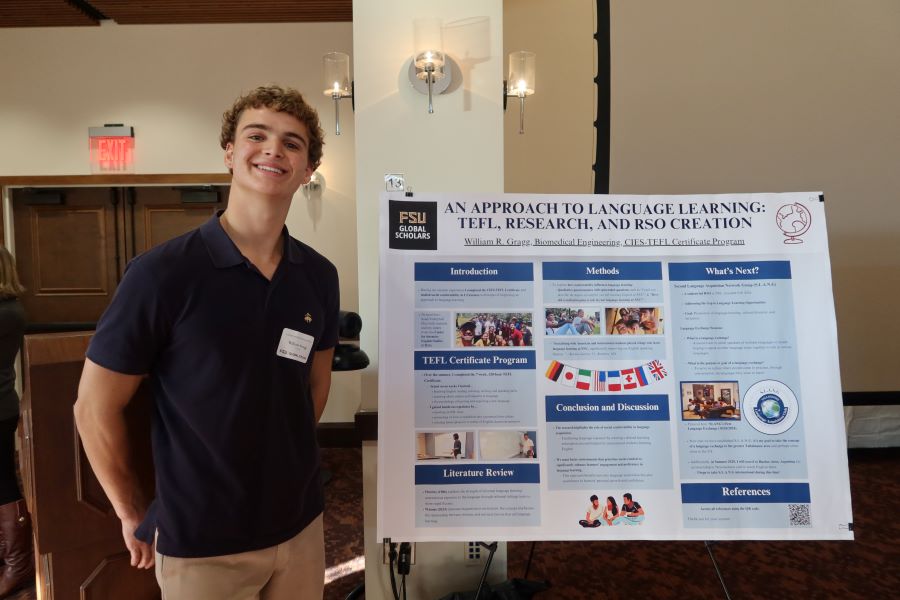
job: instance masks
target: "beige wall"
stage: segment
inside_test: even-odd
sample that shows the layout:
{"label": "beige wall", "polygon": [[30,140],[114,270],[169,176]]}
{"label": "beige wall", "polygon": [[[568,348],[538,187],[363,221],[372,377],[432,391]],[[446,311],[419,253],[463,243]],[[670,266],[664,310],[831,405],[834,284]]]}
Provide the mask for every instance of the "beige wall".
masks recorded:
{"label": "beige wall", "polygon": [[[611,193],[693,193],[821,190],[825,192],[840,348],[842,386],[847,391],[900,390],[900,370],[892,367],[900,351],[900,321],[894,315],[894,299],[900,292],[900,117],[900,4],[892,0],[761,0],[754,2],[723,2],[719,0],[687,0],[680,2],[615,0],[611,4],[612,92]],[[850,445],[900,444],[900,411],[896,407],[849,411]]]}
{"label": "beige wall", "polygon": [[735,2],[709,0],[612,2],[612,128],[611,191],[615,193],[693,193],[821,190],[825,193],[840,341],[844,390],[900,390],[900,370],[885,367],[885,360],[900,354],[900,323],[886,301],[900,292],[900,170],[897,166],[900,155],[900,76],[900,4],[891,0],[810,0]]}
{"label": "beige wall", "polygon": [[517,98],[510,98],[504,121],[504,191],[511,193],[593,193],[594,116],[596,104],[593,79],[595,74],[596,54],[593,38],[596,20],[596,2],[592,0],[503,0],[503,71],[505,79],[508,73],[508,53],[524,49],[536,53],[535,95],[526,98],[525,121],[525,134],[519,134],[519,102]]}
{"label": "beige wall", "polygon": [[[419,3],[407,0],[378,3],[357,0],[354,4],[354,26],[356,105],[357,212],[359,255],[360,312],[365,323],[378,323],[378,194],[385,191],[384,178],[385,173],[405,173],[408,185],[417,192],[500,192],[503,188],[503,160],[501,72],[501,5],[499,0]],[[427,97],[412,89],[406,74],[413,51],[413,19],[434,16],[443,19],[445,52],[460,66],[448,91],[434,97],[434,114],[427,114]],[[366,374],[362,403],[366,408],[376,408],[378,331],[374,327],[363,330],[362,345],[374,362]]]}
{"label": "beige wall", "polygon": [[[343,309],[358,308],[355,200],[354,131],[352,118],[345,119],[340,138],[333,135],[333,111],[329,99],[320,94],[321,54],[333,49],[352,53],[351,23],[323,24],[206,25],[194,26],[105,26],[100,27],[4,29],[0,37],[0,175],[57,175],[88,174],[87,128],[115,121],[133,126],[136,134],[136,173],[224,173],[218,138],[221,114],[242,91],[273,81],[300,89],[320,111],[327,135],[321,172],[328,182],[322,200],[309,202],[298,193],[286,223],[292,234],[316,248],[336,264],[341,276]],[[351,421],[359,403],[359,374],[336,374],[325,421]]]}

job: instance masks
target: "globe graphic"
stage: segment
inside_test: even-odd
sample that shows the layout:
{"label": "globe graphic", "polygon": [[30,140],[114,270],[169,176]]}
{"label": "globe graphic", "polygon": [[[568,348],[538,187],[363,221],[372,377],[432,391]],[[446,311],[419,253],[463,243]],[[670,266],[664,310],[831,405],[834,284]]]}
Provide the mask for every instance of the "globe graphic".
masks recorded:
{"label": "globe graphic", "polygon": [[773,399],[767,399],[762,401],[759,408],[761,413],[767,418],[773,419],[778,418],[781,414],[781,407],[777,401]]}
{"label": "globe graphic", "polygon": [[798,203],[784,205],[778,210],[775,217],[777,226],[779,227],[787,238],[784,242],[786,244],[792,244],[803,243],[799,236],[803,235],[809,228],[811,223],[811,215],[807,208]]}

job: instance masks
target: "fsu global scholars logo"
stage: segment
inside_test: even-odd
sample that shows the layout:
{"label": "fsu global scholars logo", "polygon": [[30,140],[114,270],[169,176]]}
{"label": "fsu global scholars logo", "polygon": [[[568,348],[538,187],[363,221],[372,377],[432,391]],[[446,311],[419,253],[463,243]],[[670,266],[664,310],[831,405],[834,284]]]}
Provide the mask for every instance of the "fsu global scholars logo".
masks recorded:
{"label": "fsu global scholars logo", "polygon": [[389,204],[389,248],[405,250],[437,250],[437,202],[397,201],[391,200]]}

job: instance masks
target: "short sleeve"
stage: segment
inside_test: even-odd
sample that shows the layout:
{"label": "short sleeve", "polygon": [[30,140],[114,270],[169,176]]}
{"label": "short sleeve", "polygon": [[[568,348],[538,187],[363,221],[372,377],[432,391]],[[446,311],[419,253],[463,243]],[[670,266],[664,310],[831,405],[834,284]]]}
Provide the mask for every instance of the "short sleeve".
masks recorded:
{"label": "short sleeve", "polygon": [[86,355],[93,362],[103,367],[123,374],[140,375],[149,373],[160,351],[168,341],[171,324],[166,314],[160,282],[142,256],[130,262],[110,304],[99,320],[96,331],[90,342]]}
{"label": "short sleeve", "polygon": [[337,270],[331,262],[325,261],[323,270],[325,275],[324,280],[326,284],[324,298],[324,305],[326,317],[325,324],[325,328],[316,349],[320,351],[329,349],[337,345],[339,338],[339,322],[340,304],[339,281]]}

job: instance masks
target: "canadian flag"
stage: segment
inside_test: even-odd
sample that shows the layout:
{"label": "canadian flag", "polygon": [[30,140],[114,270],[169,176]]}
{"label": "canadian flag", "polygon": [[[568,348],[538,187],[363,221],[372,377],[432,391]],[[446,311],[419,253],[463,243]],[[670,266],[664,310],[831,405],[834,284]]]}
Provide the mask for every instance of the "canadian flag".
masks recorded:
{"label": "canadian flag", "polygon": [[621,370],[621,374],[623,381],[623,388],[627,390],[628,389],[635,389],[638,385],[638,380],[634,373],[634,369],[632,368]]}

